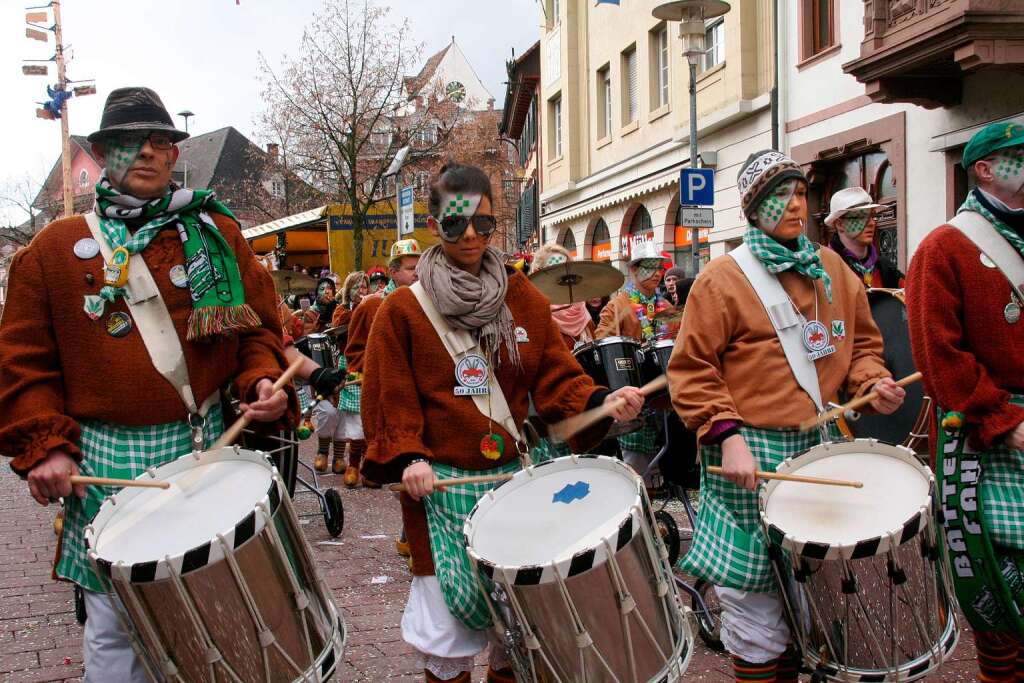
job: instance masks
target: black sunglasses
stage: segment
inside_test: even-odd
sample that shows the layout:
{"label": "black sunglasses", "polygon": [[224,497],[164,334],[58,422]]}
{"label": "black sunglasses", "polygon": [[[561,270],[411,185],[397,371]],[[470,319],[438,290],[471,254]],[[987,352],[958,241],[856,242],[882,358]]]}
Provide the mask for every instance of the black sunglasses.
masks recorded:
{"label": "black sunglasses", "polygon": [[168,150],[175,145],[169,134],[161,132],[150,132],[148,133],[123,133],[111,136],[110,140],[115,142],[124,147],[141,147],[148,141],[153,149],[162,150]]}
{"label": "black sunglasses", "polygon": [[496,218],[492,215],[477,214],[471,217],[456,215],[446,216],[439,221],[442,236],[446,241],[453,242],[457,241],[472,222],[475,232],[482,237],[488,237],[496,230]]}

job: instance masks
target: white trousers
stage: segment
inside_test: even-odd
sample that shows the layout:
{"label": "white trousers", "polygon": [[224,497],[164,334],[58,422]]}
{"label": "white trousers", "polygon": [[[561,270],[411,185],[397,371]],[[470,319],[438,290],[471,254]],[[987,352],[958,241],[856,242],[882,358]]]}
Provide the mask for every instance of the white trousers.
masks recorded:
{"label": "white trousers", "polygon": [[317,403],[314,407],[312,413],[312,418],[318,437],[329,438],[336,440],[361,440],[365,439],[361,421],[360,413],[341,411],[329,401],[324,400]]}
{"label": "white trousers", "polygon": [[115,595],[84,590],[87,619],[84,630],[83,653],[85,672],[84,683],[151,683],[150,678],[145,667],[133,649],[129,633],[122,624]]}
{"label": "white trousers", "polygon": [[766,663],[781,656],[790,643],[791,637],[782,600],[778,592],[759,593],[715,586],[715,590],[722,608],[721,619],[721,640],[726,649],[732,654],[748,662],[756,664]]}

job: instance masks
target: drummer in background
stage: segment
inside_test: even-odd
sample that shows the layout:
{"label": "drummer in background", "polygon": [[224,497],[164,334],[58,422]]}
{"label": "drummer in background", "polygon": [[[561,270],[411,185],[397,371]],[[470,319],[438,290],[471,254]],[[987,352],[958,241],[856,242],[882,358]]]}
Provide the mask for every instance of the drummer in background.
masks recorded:
{"label": "drummer in background", "polygon": [[[14,257],[9,277],[9,295],[0,330],[0,452],[9,457],[12,470],[27,480],[29,492],[42,506],[64,497],[63,537],[54,573],[83,587],[87,614],[83,654],[86,681],[150,681],[135,653],[108,585],[94,572],[86,556],[83,533],[112,489],[70,484],[70,476],[80,474],[128,479],[192,452],[194,437],[208,448],[224,428],[218,390],[230,383],[250,419],[273,424],[286,416],[290,400],[285,391],[272,391],[273,382],[283,371],[282,333],[271,278],[254,257],[230,211],[208,191],[178,187],[171,179],[179,151],[175,144],[189,136],[177,130],[156,92],[144,87],[113,89],[105,103],[100,129],[89,136],[94,157],[105,167],[96,185],[95,212],[102,217],[103,237],[113,248],[126,248],[128,272],[144,259],[169,311],[187,363],[189,380],[197,401],[209,406],[205,417],[193,416],[202,433],[192,433],[187,409],[175,388],[156,370],[124,298],[125,290],[104,283],[104,259],[84,217],[76,215],[51,223]],[[217,266],[211,269],[185,271],[186,253]]]}
{"label": "drummer in background", "polygon": [[338,295],[339,304],[335,309],[331,322],[332,328],[350,325],[352,313],[365,296],[369,295],[369,281],[367,275],[362,271],[357,271],[348,274]]}
{"label": "drummer in background", "polygon": [[[653,240],[640,237],[632,239],[629,266],[630,277],[627,286],[612,298],[602,311],[595,335],[597,339],[616,336],[632,338],[641,344],[668,337],[669,325],[654,320],[655,315],[671,309],[672,305],[659,290],[664,272],[664,261]],[[663,435],[654,410],[645,410],[642,416],[642,426],[637,430],[617,437],[624,462],[640,474],[648,473],[644,482],[649,489],[656,486],[660,477],[657,472],[646,473],[651,462],[663,444]]]}
{"label": "drummer in background", "polygon": [[866,191],[859,187],[849,187],[834,193],[830,202],[830,213],[823,221],[835,231],[829,245],[862,280],[867,288],[880,288],[897,289],[902,288],[904,275],[879,251],[874,243],[876,228],[876,210],[885,206],[874,202]]}
{"label": "drummer in background", "polygon": [[[644,401],[636,388],[628,387],[611,394],[594,385],[574,361],[551,317],[549,303],[521,273],[505,265],[499,251],[487,245],[495,228],[490,180],[476,167],[447,163],[430,189],[428,228],[442,241],[423,254],[416,271],[425,293],[453,328],[469,331],[480,344],[481,353],[465,357],[478,372],[457,381],[455,364],[411,290],[399,289],[385,299],[371,332],[366,354],[363,416],[370,445],[363,471],[382,481],[401,479],[408,493],[402,496],[403,518],[412,550],[414,576],[402,623],[403,639],[418,650],[426,681],[469,681],[475,656],[487,647],[490,614],[470,568],[461,528],[475,500],[496,486],[495,482],[434,491],[436,478],[512,472],[521,467],[514,438],[483,414],[472,396],[455,393],[465,382],[494,374],[517,424],[523,424],[531,395],[541,417],[552,424],[615,397],[615,417],[628,420],[637,414]],[[515,681],[503,646],[492,647],[487,680],[492,683]],[[607,420],[587,433],[594,438],[607,426]]]}
{"label": "drummer in background", "polygon": [[389,276],[384,270],[384,269],[378,266],[374,266],[367,271],[370,285],[369,290],[370,295],[383,291],[389,281]]}
{"label": "drummer in background", "polygon": [[[702,472],[699,514],[691,548],[679,565],[687,572],[714,584],[722,607],[722,641],[732,655],[736,681],[796,681],[799,668],[758,519],[755,470],[774,471],[784,459],[797,455],[822,441],[818,430],[801,434],[795,427],[816,413],[816,406],[796,380],[765,309],[736,260],[727,255],[712,260],[693,285],[686,303],[682,329],[668,367],[671,398],[679,416],[699,437],[703,465],[723,465],[725,478]],[[863,285],[831,250],[819,249],[802,234],[807,221],[807,180],[797,164],[779,152],[770,150],[750,155],[737,177],[741,207],[749,225],[743,240],[769,273],[773,272],[806,322],[803,337],[824,332],[825,338],[808,340],[826,352],[813,365],[825,401],[842,389],[854,397],[875,389],[882,396],[870,405],[881,413],[891,413],[900,406],[905,392],[892,381],[882,361],[882,339],[871,317]]]}
{"label": "drummer in background", "polygon": [[317,321],[316,332],[322,332],[326,329],[331,326],[334,312],[338,304],[336,297],[336,285],[333,279],[327,276],[321,276],[318,281],[315,298],[309,309],[317,314]]}
{"label": "drummer in background", "polygon": [[[558,326],[567,347],[571,350],[579,343],[593,340],[596,328],[587,311],[585,302],[581,301],[571,304],[550,306],[552,317]],[[534,256],[533,267],[537,270],[561,263],[565,263],[573,260],[568,250],[563,246],[556,244],[547,244],[540,247]]]}
{"label": "drummer in background", "polygon": [[[1024,518],[1024,385],[1024,321],[1020,320],[1022,308],[1001,269],[956,227],[945,225],[936,228],[921,242],[910,265],[907,286],[907,304],[914,361],[923,373],[926,391],[943,410],[958,413],[971,450],[968,459],[981,462],[982,470],[977,498],[983,511],[982,520],[999,556],[1020,556],[1024,549],[1021,531]],[[1024,124],[996,122],[980,130],[965,146],[962,165],[978,182],[957,213],[974,212],[991,224],[1013,251],[1005,256],[1024,256]],[[981,681],[996,683],[1019,681],[1024,677],[1024,644],[1020,634],[996,633],[972,617]],[[944,503],[957,509],[957,503]]]}

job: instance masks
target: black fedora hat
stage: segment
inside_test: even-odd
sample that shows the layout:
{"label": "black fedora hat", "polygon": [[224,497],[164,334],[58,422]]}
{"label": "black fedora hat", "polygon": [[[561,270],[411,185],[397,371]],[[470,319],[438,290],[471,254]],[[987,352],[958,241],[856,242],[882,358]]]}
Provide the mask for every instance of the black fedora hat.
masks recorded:
{"label": "black fedora hat", "polygon": [[157,93],[151,89],[143,87],[127,87],[114,90],[107,97],[101,118],[100,129],[87,136],[88,142],[99,142],[117,133],[137,131],[162,131],[169,134],[173,142],[179,142],[189,137],[188,133],[176,129],[170,116]]}

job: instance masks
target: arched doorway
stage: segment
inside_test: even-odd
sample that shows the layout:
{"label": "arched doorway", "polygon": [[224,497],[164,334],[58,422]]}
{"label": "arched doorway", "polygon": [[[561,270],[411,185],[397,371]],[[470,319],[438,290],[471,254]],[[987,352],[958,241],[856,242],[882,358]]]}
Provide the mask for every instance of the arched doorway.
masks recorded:
{"label": "arched doorway", "polygon": [[634,237],[643,236],[653,240],[655,239],[651,217],[649,212],[643,204],[637,204],[624,216],[628,221],[624,221],[624,225],[628,227],[620,234],[620,253],[623,260],[629,262],[631,242]]}
{"label": "arched doorway", "polygon": [[611,243],[609,230],[607,225],[603,218],[598,218],[593,227],[593,231],[590,241],[590,257],[592,261],[607,262],[611,260]]}
{"label": "arched doorway", "polygon": [[827,243],[835,232],[823,223],[828,214],[831,198],[837,191],[850,187],[861,187],[867,190],[875,202],[886,206],[876,211],[877,230],[875,236],[875,243],[880,253],[893,263],[898,263],[900,249],[897,225],[897,180],[894,168],[884,151],[875,150],[830,162],[815,165],[815,170],[822,174],[821,210],[814,216],[822,231],[822,241]]}
{"label": "arched doorway", "polygon": [[568,250],[573,258],[576,258],[577,254],[577,247],[574,234],[571,228],[566,228],[563,234],[561,242],[561,246]]}

